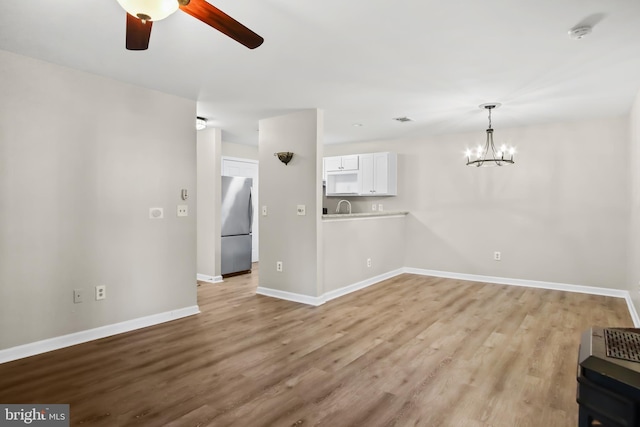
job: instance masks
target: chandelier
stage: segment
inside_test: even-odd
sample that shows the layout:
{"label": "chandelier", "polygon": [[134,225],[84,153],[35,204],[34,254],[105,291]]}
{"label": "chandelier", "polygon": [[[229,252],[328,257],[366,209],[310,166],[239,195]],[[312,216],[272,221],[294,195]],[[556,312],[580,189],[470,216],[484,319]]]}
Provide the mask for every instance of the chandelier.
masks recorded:
{"label": "chandelier", "polygon": [[482,109],[488,110],[488,116],[489,126],[486,132],[487,136],[485,146],[478,146],[475,150],[475,160],[470,160],[474,154],[469,148],[466,152],[467,161],[466,165],[471,166],[480,167],[501,166],[514,164],[513,156],[515,152],[515,148],[502,145],[499,150],[496,150],[493,139],[493,132],[491,120],[491,113],[492,109],[497,108],[502,104],[496,103],[488,103],[478,106]]}

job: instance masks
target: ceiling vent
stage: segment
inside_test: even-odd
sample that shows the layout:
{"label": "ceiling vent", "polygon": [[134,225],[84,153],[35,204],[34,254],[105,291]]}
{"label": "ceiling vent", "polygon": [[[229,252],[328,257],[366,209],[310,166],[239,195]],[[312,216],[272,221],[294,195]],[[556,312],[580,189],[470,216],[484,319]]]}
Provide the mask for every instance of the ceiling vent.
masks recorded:
{"label": "ceiling vent", "polygon": [[402,123],[411,122],[414,120],[408,117],[404,116],[402,117],[397,117],[392,119],[394,120]]}

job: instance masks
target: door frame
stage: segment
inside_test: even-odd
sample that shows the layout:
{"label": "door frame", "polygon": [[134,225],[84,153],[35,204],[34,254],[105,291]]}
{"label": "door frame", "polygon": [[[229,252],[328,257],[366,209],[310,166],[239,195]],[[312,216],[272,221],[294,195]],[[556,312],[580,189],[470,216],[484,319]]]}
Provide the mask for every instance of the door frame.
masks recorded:
{"label": "door frame", "polygon": [[[253,227],[255,235],[253,241],[255,247],[252,252],[255,253],[255,259],[252,259],[253,263],[259,261],[259,229],[258,225],[259,199],[259,184],[258,177],[259,173],[257,173],[254,182],[257,182],[258,191],[254,194],[255,198],[253,199],[254,205],[254,209],[255,227]],[[252,159],[228,156],[221,156],[221,160],[220,167],[221,175],[224,176],[224,166],[225,160],[247,163],[256,165],[257,172],[259,172],[259,161]]]}

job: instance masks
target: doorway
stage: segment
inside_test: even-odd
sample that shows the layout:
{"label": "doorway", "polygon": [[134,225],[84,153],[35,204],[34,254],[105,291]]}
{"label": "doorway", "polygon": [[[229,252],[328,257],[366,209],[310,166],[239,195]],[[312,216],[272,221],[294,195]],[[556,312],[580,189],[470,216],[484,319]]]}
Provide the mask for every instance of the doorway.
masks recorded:
{"label": "doorway", "polygon": [[252,189],[253,220],[252,225],[252,262],[259,262],[259,246],[258,209],[259,205],[258,198],[259,193],[258,170],[258,161],[249,159],[236,158],[222,156],[222,176],[231,176],[252,178],[253,182]]}

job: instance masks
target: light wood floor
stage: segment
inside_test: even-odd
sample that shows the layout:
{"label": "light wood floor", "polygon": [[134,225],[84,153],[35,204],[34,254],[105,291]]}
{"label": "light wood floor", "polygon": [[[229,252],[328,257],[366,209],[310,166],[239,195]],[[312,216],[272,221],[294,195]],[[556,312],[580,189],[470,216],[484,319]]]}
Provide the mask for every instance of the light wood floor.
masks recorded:
{"label": "light wood floor", "polygon": [[70,403],[73,425],[100,426],[366,426],[505,426],[577,426],[576,363],[580,332],[592,326],[633,326],[624,299],[434,278],[405,274],[315,308],[256,295],[256,272],[214,285],[202,284],[198,290],[200,315],[10,363],[0,365],[0,403]]}

